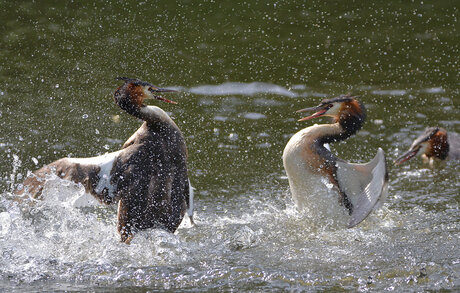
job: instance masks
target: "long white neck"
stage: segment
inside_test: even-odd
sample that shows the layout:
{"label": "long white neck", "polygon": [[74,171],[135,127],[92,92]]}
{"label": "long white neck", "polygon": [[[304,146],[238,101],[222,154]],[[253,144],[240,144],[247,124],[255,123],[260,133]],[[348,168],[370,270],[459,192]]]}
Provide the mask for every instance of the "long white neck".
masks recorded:
{"label": "long white neck", "polygon": [[336,159],[328,149],[324,147],[324,143],[323,138],[328,137],[334,137],[343,133],[343,129],[338,122],[333,124],[326,124],[316,125],[302,129],[293,136],[292,136],[285,148],[283,155],[283,160],[287,171],[291,165],[297,166],[300,162],[308,166],[311,172],[322,173],[318,168],[322,169],[326,166],[320,166],[326,160],[334,160]]}

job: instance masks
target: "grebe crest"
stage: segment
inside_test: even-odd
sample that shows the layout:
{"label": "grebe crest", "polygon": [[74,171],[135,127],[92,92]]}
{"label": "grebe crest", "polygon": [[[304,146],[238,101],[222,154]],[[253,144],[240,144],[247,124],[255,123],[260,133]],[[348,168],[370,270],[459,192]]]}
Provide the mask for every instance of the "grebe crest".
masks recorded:
{"label": "grebe crest", "polygon": [[[319,210],[330,211],[328,218],[335,217],[339,209],[348,210],[348,226],[353,227],[366,218],[372,210],[376,208],[378,203],[382,202],[387,190],[387,184],[388,178],[384,153],[380,148],[373,160],[366,164],[352,164],[338,158],[324,145],[344,140],[357,132],[363,126],[366,116],[365,106],[352,95],[343,95],[338,97],[324,100],[317,106],[300,110],[296,112],[314,111],[314,113],[298,121],[304,121],[324,116],[332,117],[332,123],[312,126],[303,129],[296,133],[288,142],[283,153],[283,162],[289,181],[291,192],[295,202],[301,208],[311,206],[310,211],[315,212]],[[336,205],[336,209],[331,209],[331,200],[318,193],[318,187],[325,178],[329,179],[330,185],[335,186],[340,195],[332,205]]]}

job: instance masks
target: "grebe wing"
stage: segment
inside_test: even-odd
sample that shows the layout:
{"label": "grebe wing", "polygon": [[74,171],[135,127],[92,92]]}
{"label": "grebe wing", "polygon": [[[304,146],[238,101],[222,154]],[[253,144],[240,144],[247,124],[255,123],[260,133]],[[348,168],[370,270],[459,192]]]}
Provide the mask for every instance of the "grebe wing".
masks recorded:
{"label": "grebe wing", "polygon": [[349,224],[350,228],[355,226],[365,219],[370,213],[385,196],[387,192],[388,177],[384,152],[380,147],[375,157],[369,162],[365,164],[354,164],[341,161],[337,161],[337,179],[341,191],[345,193],[353,206],[351,217]]}
{"label": "grebe wing", "polygon": [[196,225],[195,224],[193,220],[194,206],[194,189],[190,182],[190,180],[188,180],[189,184],[189,196],[187,204],[187,214],[190,220],[190,222],[192,225]]}

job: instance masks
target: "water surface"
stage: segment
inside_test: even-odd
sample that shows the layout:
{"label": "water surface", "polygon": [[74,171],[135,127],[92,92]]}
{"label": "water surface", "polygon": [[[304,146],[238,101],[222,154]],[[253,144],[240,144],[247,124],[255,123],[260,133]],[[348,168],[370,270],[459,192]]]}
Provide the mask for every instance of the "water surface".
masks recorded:
{"label": "water surface", "polygon": [[[267,3],[263,1],[228,3],[208,1],[139,3],[135,1],[99,1],[89,4],[56,1],[13,3],[1,3],[0,69],[0,287],[4,290],[89,290],[93,291],[180,290],[264,291],[273,290],[395,290],[418,291],[460,288],[459,162],[438,163],[432,169],[416,159],[400,167],[389,165],[390,191],[385,206],[353,230],[334,226],[326,219],[297,211],[291,199],[280,156],[291,134],[313,123],[327,123],[327,119],[301,123],[295,110],[316,105],[321,99],[349,92],[358,94],[367,107],[368,120],[358,135],[331,147],[338,156],[352,162],[368,162],[382,146],[391,164],[427,126],[441,126],[452,132],[460,133],[457,10],[451,1],[415,3],[396,1],[382,3],[326,1]],[[46,185],[45,199],[32,205],[15,203],[10,191],[31,171],[63,156],[87,157],[117,150],[141,123],[121,111],[112,101],[117,76],[137,77],[160,86],[179,89],[180,93],[167,95],[179,105],[157,104],[171,115],[185,135],[189,151],[190,178],[196,190],[196,226],[192,228],[186,220],[175,235],[157,229],[137,234],[130,246],[120,243],[116,228],[116,208],[99,205],[78,186],[55,178]]]}

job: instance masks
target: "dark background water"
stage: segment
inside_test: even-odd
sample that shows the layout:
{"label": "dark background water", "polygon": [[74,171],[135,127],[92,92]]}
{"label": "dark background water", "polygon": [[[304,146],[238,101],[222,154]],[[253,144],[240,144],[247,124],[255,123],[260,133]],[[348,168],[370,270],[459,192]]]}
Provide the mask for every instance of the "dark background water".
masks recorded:
{"label": "dark background water", "polygon": [[[189,152],[190,177],[197,190],[197,212],[205,223],[221,216],[221,212],[246,205],[251,198],[259,200],[247,207],[257,209],[267,203],[285,205],[288,187],[280,156],[289,137],[298,130],[312,124],[295,122],[300,117],[295,110],[316,104],[323,98],[350,92],[359,95],[368,108],[368,119],[362,131],[354,137],[333,147],[338,156],[353,162],[363,162],[371,159],[379,146],[385,150],[389,162],[396,158],[426,126],[441,126],[452,132],[460,132],[459,113],[459,55],[458,6],[452,1],[276,1],[162,1],[148,2],[126,1],[98,1],[91,3],[71,1],[0,1],[0,186],[5,193],[28,172],[63,156],[85,157],[116,151],[141,123],[125,114],[113,103],[112,94],[119,83],[114,77],[123,76],[139,78],[160,86],[180,89],[180,93],[168,95],[179,105],[157,105],[168,111],[186,136]],[[387,206],[393,213],[412,216],[432,212],[427,218],[416,216],[411,220],[426,222],[429,228],[448,222],[451,226],[428,231],[427,240],[437,236],[434,230],[451,237],[441,248],[451,253],[438,265],[458,268],[439,273],[448,276],[448,282],[439,276],[419,287],[412,282],[408,288],[453,288],[459,285],[458,267],[460,256],[455,248],[459,243],[459,194],[458,163],[447,163],[430,170],[417,159],[402,167],[389,166],[391,187]],[[261,264],[263,256],[256,250],[249,254],[260,267],[290,277],[289,270],[282,266]],[[404,223],[384,234],[392,241],[406,227]],[[342,283],[332,281],[332,288],[356,288],[357,282]],[[232,265],[224,260],[225,255],[213,252],[223,258],[219,269],[231,271]],[[412,232],[423,228],[416,226],[409,234],[413,237],[410,244],[424,238]],[[381,289],[406,283],[392,280],[383,283]],[[434,260],[422,258],[415,260],[414,267]],[[327,280],[329,272],[320,268],[316,274]],[[278,282],[269,283],[266,288],[278,288]],[[249,211],[233,214],[238,220]],[[389,268],[392,259],[385,255],[388,261],[383,267]],[[315,288],[313,284],[298,285],[302,288]],[[420,247],[413,253],[419,255],[425,250]],[[202,284],[190,282],[180,288]],[[22,164],[12,164],[16,155]],[[86,280],[83,287],[96,286]],[[397,268],[403,272],[407,263]],[[273,243],[282,241],[274,236]]]}

